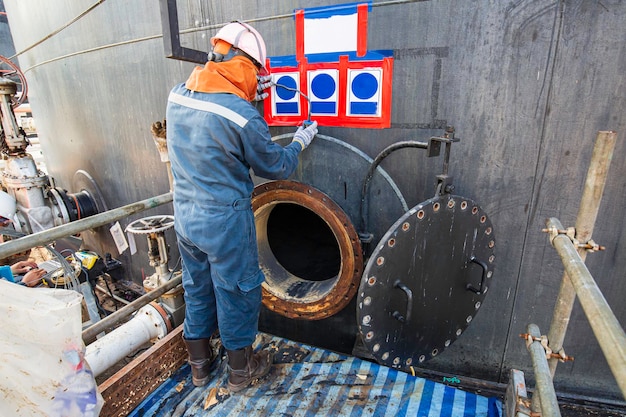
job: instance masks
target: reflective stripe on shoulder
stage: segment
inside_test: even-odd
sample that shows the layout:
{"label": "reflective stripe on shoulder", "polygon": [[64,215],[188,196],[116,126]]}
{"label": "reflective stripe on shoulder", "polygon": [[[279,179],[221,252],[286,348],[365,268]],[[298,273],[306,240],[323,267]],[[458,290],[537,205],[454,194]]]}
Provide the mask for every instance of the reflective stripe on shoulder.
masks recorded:
{"label": "reflective stripe on shoulder", "polygon": [[242,128],[247,124],[248,120],[236,112],[216,103],[207,102],[180,95],[172,92],[169,96],[168,101],[190,108],[215,114],[223,117],[233,122]]}

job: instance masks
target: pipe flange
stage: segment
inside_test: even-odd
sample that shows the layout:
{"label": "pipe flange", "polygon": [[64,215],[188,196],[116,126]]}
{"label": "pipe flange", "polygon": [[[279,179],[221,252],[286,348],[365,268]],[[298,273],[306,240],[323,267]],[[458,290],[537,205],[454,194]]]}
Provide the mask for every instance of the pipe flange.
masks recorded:
{"label": "pipe flange", "polygon": [[109,209],[105,201],[101,190],[95,180],[87,171],[81,170],[77,170],[74,174],[72,181],[72,186],[73,194],[85,193],[88,195],[95,205],[98,213],[102,213],[108,211]]}
{"label": "pipe flange", "polygon": [[173,329],[173,327],[169,316],[166,310],[158,303],[154,301],[149,304],[151,306],[158,312],[162,319],[165,326],[165,332],[161,331],[159,338],[161,338],[170,333]]}
{"label": "pipe flange", "polygon": [[[257,185],[252,195],[252,207],[254,211],[259,252],[259,263],[267,279],[262,287],[263,303],[268,309],[286,317],[313,320],[325,319],[341,311],[350,301],[356,293],[363,269],[363,258],[359,237],[351,221],[341,208],[325,194],[309,185],[293,181],[273,181]],[[281,204],[293,204],[309,210],[323,220],[336,240],[340,259],[339,271],[335,277],[311,280],[300,277],[285,268],[277,259],[270,245],[268,237],[268,222],[272,211]]]}
{"label": "pipe flange", "polygon": [[61,224],[69,223],[72,219],[70,214],[67,208],[66,202],[63,197],[56,188],[51,188],[49,191],[49,195],[53,203],[53,211],[56,211],[56,218],[61,218]]}
{"label": "pipe flange", "polygon": [[156,302],[152,302],[144,306],[136,312],[136,316],[135,317],[141,320],[148,326],[151,337],[156,337],[157,339],[161,339],[166,336],[171,329],[172,328],[170,319],[164,309]]}

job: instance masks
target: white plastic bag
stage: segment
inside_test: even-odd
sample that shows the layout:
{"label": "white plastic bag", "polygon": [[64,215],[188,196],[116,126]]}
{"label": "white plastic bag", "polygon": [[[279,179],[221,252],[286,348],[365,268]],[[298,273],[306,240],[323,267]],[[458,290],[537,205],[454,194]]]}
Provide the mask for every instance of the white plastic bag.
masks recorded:
{"label": "white plastic bag", "polygon": [[97,417],[103,404],[103,400],[97,389],[94,377],[84,359],[84,345],[82,339],[81,294],[72,290],[40,288],[29,288],[0,280],[0,315],[2,322],[0,333],[0,416],[39,417],[43,416],[60,417]]}

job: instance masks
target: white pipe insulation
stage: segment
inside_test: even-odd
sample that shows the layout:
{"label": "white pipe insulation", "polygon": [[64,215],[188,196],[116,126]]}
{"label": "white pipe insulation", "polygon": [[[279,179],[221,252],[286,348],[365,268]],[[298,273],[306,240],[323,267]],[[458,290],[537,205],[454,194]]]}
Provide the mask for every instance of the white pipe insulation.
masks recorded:
{"label": "white pipe insulation", "polygon": [[126,356],[133,353],[146,343],[155,338],[160,339],[168,334],[168,329],[165,319],[156,307],[151,304],[148,304],[138,310],[134,317],[129,321],[86,347],[86,351],[85,358],[95,376],[98,376]]}

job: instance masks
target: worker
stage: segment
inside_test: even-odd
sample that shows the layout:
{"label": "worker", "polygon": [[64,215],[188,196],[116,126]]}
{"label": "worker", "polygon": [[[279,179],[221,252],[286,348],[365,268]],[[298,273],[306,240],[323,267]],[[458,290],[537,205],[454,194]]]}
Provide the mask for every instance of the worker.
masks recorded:
{"label": "worker", "polygon": [[254,28],[244,22],[233,22],[223,26],[211,40],[212,49],[205,67],[195,67],[186,83],[175,86],[169,94],[166,115],[166,131],[169,155],[174,182],[174,203],[175,227],[183,269],[182,279],[186,304],[183,336],[188,351],[194,385],[203,387],[208,381],[214,359],[210,346],[210,338],[217,329],[228,358],[230,392],[241,391],[269,373],[272,361],[271,353],[261,350],[255,353],[252,346],[258,332],[258,320],[261,304],[261,285],[265,278],[259,266],[254,216],[251,206],[251,194],[254,186],[250,174],[250,167],[257,176],[269,179],[287,179],[296,169],[299,154],[307,148],[318,131],[316,122],[298,128],[291,143],[283,147],[272,141],[268,126],[252,103],[267,86],[266,48],[263,38]]}
{"label": "worker", "polygon": [[[46,272],[44,269],[40,269],[36,263],[32,261],[20,261],[10,266],[6,265],[0,266],[0,279],[4,279],[8,281],[32,287],[40,283]],[[21,274],[25,274],[22,277]]]}

